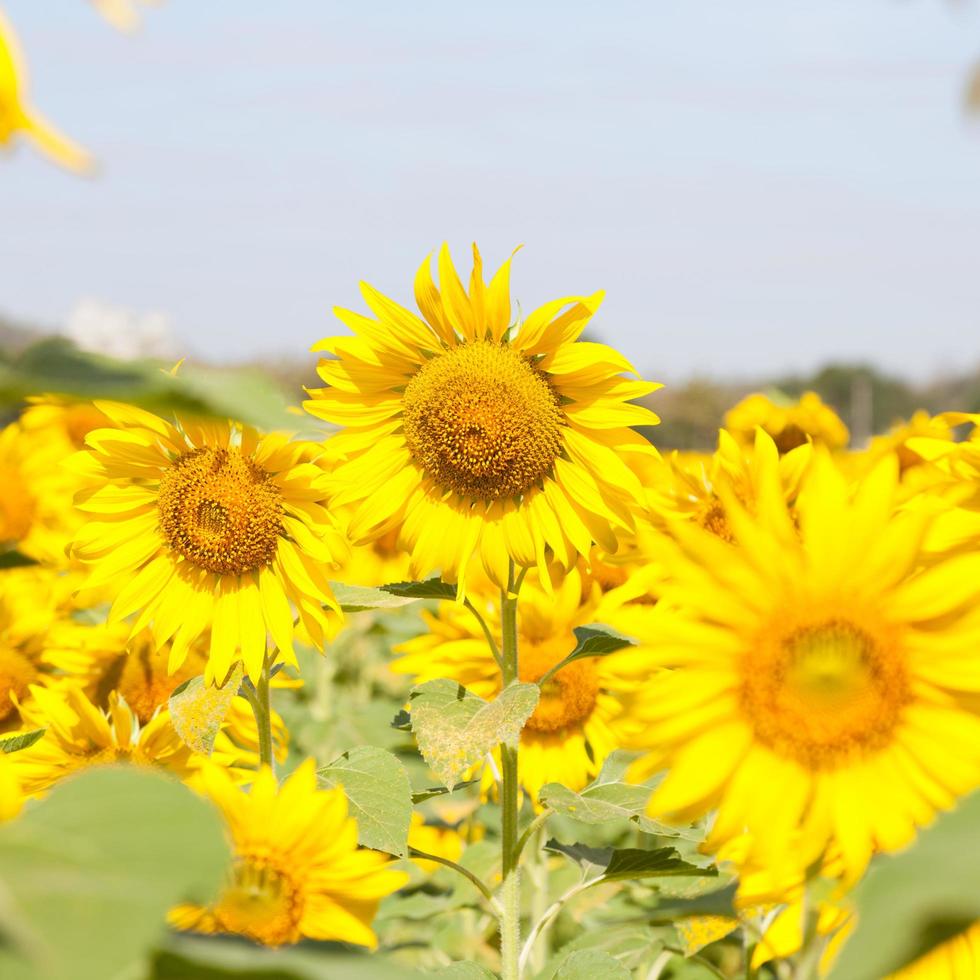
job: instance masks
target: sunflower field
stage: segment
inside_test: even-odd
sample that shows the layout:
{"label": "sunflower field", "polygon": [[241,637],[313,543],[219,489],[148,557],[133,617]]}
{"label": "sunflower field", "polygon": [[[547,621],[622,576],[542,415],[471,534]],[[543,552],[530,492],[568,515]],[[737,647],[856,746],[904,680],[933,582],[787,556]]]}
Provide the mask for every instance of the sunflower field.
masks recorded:
{"label": "sunflower field", "polygon": [[[812,391],[795,401],[754,393],[729,409],[713,452],[658,451],[657,383],[639,377],[628,355],[586,337],[603,294],[562,296],[525,314],[510,293],[511,260],[487,272],[476,245],[463,263],[444,246],[418,267],[413,310],[362,282],[363,309],[337,309],[338,331],[317,343],[319,382],[283,406],[261,377],[220,375],[189,364],[117,363],[51,341],[0,362],[0,974],[3,980],[378,980],[425,977],[453,980],[970,980],[980,973],[980,414],[922,412],[859,447],[835,412]],[[11,28],[0,19],[0,144],[26,137],[65,168],[85,171],[92,161],[30,108]],[[101,2],[102,13],[124,27],[136,13],[132,4]]]}

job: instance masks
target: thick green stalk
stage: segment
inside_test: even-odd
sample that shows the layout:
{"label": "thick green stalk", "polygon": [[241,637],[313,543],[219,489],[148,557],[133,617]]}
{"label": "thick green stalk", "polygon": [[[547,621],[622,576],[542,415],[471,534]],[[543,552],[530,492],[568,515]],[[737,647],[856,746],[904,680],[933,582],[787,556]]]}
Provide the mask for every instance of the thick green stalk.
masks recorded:
{"label": "thick green stalk", "polygon": [[[501,744],[501,766],[502,774],[500,800],[502,815],[502,881],[500,897],[501,911],[501,955],[503,980],[520,980],[520,924],[521,902],[518,838],[518,745]],[[513,592],[515,584],[513,563],[511,563],[508,588],[501,595],[502,643],[502,687],[506,686],[518,679],[517,602],[517,596]]]}

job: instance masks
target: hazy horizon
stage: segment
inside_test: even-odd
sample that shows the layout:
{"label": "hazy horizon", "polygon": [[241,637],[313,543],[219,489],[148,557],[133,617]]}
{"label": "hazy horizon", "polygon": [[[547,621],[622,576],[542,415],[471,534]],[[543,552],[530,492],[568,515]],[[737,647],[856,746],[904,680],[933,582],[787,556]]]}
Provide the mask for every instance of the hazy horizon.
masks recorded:
{"label": "hazy horizon", "polygon": [[92,182],[61,174],[24,147],[3,163],[0,313],[58,328],[85,298],[171,320],[182,352],[211,360],[300,359],[316,339],[344,329],[329,313],[334,304],[363,310],[356,284],[363,279],[408,305],[417,264],[446,238],[463,266],[476,239],[491,269],[523,242],[514,264],[514,296],[526,311],[552,297],[607,290],[593,333],[621,348],[651,378],[760,377],[860,359],[916,381],[980,365],[980,128],[962,113],[962,89],[980,51],[978,9],[937,2],[787,5],[768,0],[539,5],[497,4],[493,10],[434,1],[410,8],[388,2],[350,7],[300,0],[272,8],[255,0],[217,0],[196,8],[176,0],[145,10],[143,30],[133,38],[115,34],[81,0],[5,0],[4,9],[18,31],[30,65],[33,101],[50,119],[100,157],[104,173]]}

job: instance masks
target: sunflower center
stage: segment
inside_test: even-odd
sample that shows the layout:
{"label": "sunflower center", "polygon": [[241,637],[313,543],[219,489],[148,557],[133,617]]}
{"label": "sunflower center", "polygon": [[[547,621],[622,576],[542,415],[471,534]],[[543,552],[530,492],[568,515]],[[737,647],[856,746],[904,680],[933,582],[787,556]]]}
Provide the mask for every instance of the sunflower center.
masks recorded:
{"label": "sunflower center", "polygon": [[7,719],[14,711],[13,695],[22,700],[28,693],[28,685],[36,681],[38,677],[38,672],[34,664],[26,657],[13,648],[0,643],[0,721]]}
{"label": "sunflower center", "polygon": [[507,346],[489,342],[475,342],[456,347],[428,361],[408,383],[403,399],[405,440],[415,460],[441,488],[488,501],[523,495],[550,471],[560,451],[564,418],[557,394],[546,378],[524,356]]}
{"label": "sunflower center", "polygon": [[726,541],[733,542],[734,538],[730,527],[725,509],[720,500],[713,496],[702,506],[696,517],[699,524],[707,531]]}
{"label": "sunflower center", "polygon": [[289,877],[258,859],[241,859],[234,868],[231,882],[224,890],[214,913],[217,921],[224,931],[248,936],[266,945],[275,946],[298,941],[299,935],[299,924],[301,917],[301,898]]}
{"label": "sunflower center", "polygon": [[817,625],[800,628],[780,638],[764,638],[746,659],[742,695],[743,705],[753,722],[758,739],[780,754],[794,759],[811,769],[830,769],[856,754],[877,750],[888,744],[910,695],[906,669],[892,637],[874,635],[845,620],[830,619]]}
{"label": "sunflower center", "polygon": [[280,493],[269,474],[237,449],[204,447],[184,454],[176,459],[161,479],[159,497],[161,527],[171,546],[187,560],[200,567],[217,574],[239,574],[267,565],[275,557],[282,528],[282,506]]}
{"label": "sunflower center", "polygon": [[[568,664],[554,675],[542,686],[538,704],[526,724],[526,729],[540,733],[555,733],[581,724],[588,719],[595,707],[599,691],[598,673],[592,660],[584,659]],[[570,651],[568,644],[523,642],[521,646],[519,673],[520,681],[535,683]]]}

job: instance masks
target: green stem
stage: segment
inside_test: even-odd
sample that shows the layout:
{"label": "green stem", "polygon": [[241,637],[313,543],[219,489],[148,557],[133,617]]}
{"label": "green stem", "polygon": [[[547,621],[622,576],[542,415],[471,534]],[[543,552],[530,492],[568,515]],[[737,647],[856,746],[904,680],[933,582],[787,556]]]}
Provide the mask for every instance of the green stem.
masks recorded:
{"label": "green stem", "polygon": [[521,836],[516,845],[516,852],[518,860],[528,842],[538,829],[542,827],[552,814],[552,810],[545,808],[543,811],[536,815]]}
{"label": "green stem", "polygon": [[409,847],[409,853],[411,857],[430,861],[441,864],[452,869],[465,878],[485,897],[493,914],[499,918],[501,910],[499,904],[491,891],[473,872],[461,865],[449,859],[423,851],[414,847]]}
{"label": "green stem", "polygon": [[271,659],[267,657],[263,666],[262,674],[254,687],[254,693],[248,698],[250,702],[256,722],[259,748],[260,764],[269,766],[274,774],[275,768],[271,723],[270,682],[271,670]]}
{"label": "green stem", "polygon": [[[520,922],[521,902],[518,839],[518,742],[512,745],[501,744],[501,767],[502,773],[500,801],[502,815],[501,852],[502,856],[501,915],[501,956],[503,980],[520,980]],[[511,560],[508,578],[508,587],[501,594],[502,646],[502,688],[518,679],[517,602],[515,590],[514,566]]]}

